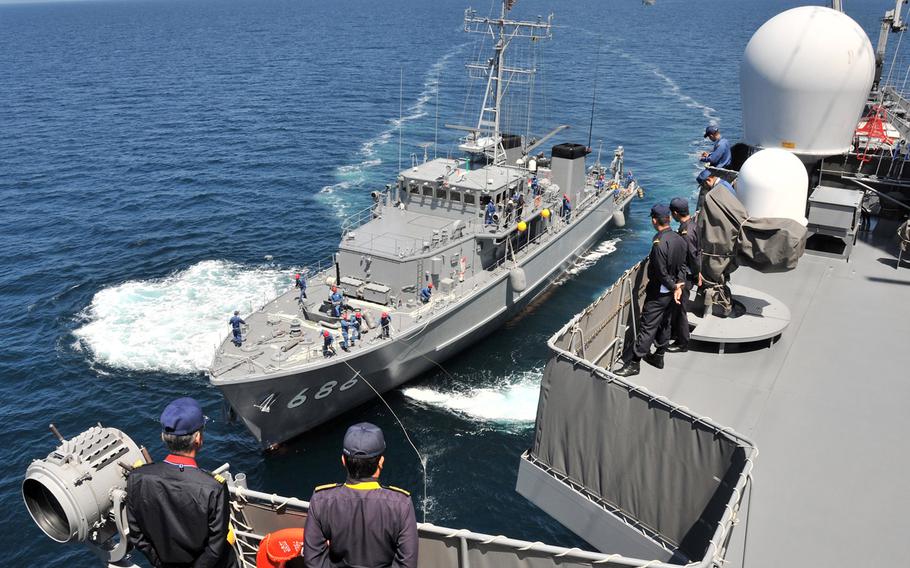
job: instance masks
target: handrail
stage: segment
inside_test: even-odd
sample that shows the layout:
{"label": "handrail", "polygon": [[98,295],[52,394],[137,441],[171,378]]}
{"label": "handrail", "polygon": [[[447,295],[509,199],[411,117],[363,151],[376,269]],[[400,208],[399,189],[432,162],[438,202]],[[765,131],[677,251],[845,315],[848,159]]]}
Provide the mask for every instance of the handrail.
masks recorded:
{"label": "handrail", "polygon": [[343,219],[341,225],[343,235],[344,234],[356,229],[375,218],[375,212],[380,202],[375,202],[363,209],[357,211],[349,215]]}
{"label": "handrail", "polygon": [[864,188],[865,190],[870,191],[882,198],[884,198],[892,202],[900,207],[910,211],[910,206],[909,206],[901,201],[896,199],[869,186],[858,179],[857,178],[844,176],[843,179],[851,181]]}
{"label": "handrail", "polygon": [[[466,529],[456,529],[439,526],[429,523],[417,523],[418,534],[424,538],[449,539],[459,539],[465,546],[494,544],[520,552],[532,551],[554,557],[565,558],[592,564],[613,564],[633,568],[637,567],[664,568],[679,568],[679,565],[671,565],[663,562],[625,557],[621,555],[587,551],[576,548],[569,548],[509,538],[502,535],[491,535],[470,531]],[[309,503],[300,499],[265,493],[229,484],[229,490],[232,498],[240,503],[252,502],[277,508],[290,508],[308,511]],[[264,537],[249,531],[243,531],[242,537],[260,539]]]}

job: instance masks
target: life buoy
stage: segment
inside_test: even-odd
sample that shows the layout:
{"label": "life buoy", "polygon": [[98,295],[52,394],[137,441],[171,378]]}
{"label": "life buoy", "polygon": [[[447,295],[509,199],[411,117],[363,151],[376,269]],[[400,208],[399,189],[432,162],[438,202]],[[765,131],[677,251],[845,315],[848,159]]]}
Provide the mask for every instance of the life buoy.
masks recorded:
{"label": "life buoy", "polygon": [[288,562],[301,557],[304,540],[304,528],[284,528],[267,534],[262,540],[258,549],[256,559],[256,568],[285,568]]}

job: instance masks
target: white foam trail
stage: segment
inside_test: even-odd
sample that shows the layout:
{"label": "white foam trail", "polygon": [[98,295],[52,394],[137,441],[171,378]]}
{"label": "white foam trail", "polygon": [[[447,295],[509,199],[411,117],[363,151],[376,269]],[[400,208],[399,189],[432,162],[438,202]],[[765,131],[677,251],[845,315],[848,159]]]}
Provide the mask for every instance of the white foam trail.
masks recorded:
{"label": "white foam trail", "polygon": [[[648,70],[664,84],[662,93],[675,98],[688,108],[699,110],[704,118],[711,124],[719,125],[721,121],[716,109],[700,102],[691,96],[684,93],[678,83],[670,77],[656,64],[644,61],[635,55],[631,54],[608,42],[609,49],[618,55]],[[704,138],[694,138],[690,143],[692,150],[685,153],[694,160],[698,159],[704,142]],[[700,167],[695,171],[701,171]]]}
{"label": "white foam trail", "polygon": [[468,391],[440,391],[424,387],[412,387],[402,390],[405,396],[419,403],[445,409],[477,420],[495,422],[531,422],[535,420],[539,394],[539,385],[542,374],[542,367],[520,373],[518,377],[509,377],[503,380],[501,384],[492,387],[472,389]]}
{"label": "white foam trail", "polygon": [[279,270],[271,268],[251,268],[223,261],[210,260],[197,263],[187,269],[158,280],[131,281],[106,288],[95,294],[90,305],[83,313],[86,323],[75,331],[80,345],[90,350],[96,361],[108,366],[133,370],[150,370],[180,373],[198,372],[210,366],[216,346],[229,333],[228,319],[235,308],[245,315],[274,297],[292,284],[290,276],[292,270]]}
{"label": "white foam trail", "polygon": [[[394,139],[399,128],[403,124],[417,120],[428,115],[427,105],[437,97],[439,89],[439,74],[446,65],[465,45],[461,45],[440,58],[429,68],[424,77],[423,87],[415,102],[406,108],[401,118],[389,119],[387,128],[361,145],[358,154],[362,161],[338,167],[335,172],[336,182],[321,188],[321,193],[329,195],[362,186],[368,181],[368,171],[382,164],[382,159],[377,157],[379,150]],[[332,200],[332,204],[339,217],[346,217],[348,207],[340,196],[334,196]]]}
{"label": "white foam trail", "polygon": [[645,68],[664,83],[663,94],[673,96],[687,107],[700,110],[704,118],[715,124],[719,123],[720,119],[716,114],[716,109],[700,102],[689,95],[683,93],[681,87],[656,64],[644,61],[638,57],[620,49],[618,53],[620,56],[633,62],[640,66]]}
{"label": "white foam trail", "polygon": [[652,73],[663,81],[666,85],[665,94],[669,94],[675,97],[689,108],[694,108],[700,110],[704,118],[715,124],[719,123],[720,119],[716,114],[717,110],[696,100],[692,97],[682,92],[680,86],[671,78],[664,73],[657,65],[650,63],[644,64]]}
{"label": "white foam trail", "polygon": [[611,254],[617,250],[617,246],[621,239],[619,238],[613,238],[602,242],[593,249],[579,258],[572,267],[567,270],[567,274],[575,275],[589,268],[595,264],[603,257]]}

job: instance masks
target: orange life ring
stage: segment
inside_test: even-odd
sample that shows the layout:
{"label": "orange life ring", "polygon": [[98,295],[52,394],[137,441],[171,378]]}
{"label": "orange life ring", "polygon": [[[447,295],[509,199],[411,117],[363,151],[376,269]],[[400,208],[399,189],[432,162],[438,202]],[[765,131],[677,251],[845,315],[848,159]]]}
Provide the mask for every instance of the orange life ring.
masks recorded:
{"label": "orange life ring", "polygon": [[256,568],[284,568],[287,562],[300,557],[304,541],[304,528],[284,528],[265,535],[259,546],[256,558]]}

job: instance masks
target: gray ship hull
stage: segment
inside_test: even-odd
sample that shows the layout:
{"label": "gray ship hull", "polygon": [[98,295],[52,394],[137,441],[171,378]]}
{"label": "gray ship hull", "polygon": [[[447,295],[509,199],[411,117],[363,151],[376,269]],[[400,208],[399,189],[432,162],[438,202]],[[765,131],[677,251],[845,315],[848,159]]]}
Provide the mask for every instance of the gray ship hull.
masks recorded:
{"label": "gray ship hull", "polygon": [[[382,393],[394,389],[462,350],[495,330],[553,284],[577,258],[593,245],[614,219],[614,212],[628,207],[631,196],[618,203],[607,193],[553,238],[517,263],[525,271],[528,285],[523,292],[513,291],[508,270],[502,269],[482,287],[427,321],[387,340],[377,340],[354,356],[340,360],[328,358],[321,364],[302,370],[223,380],[213,377],[211,382],[222,391],[233,411],[246,425],[263,446],[271,446],[291,439],[375,397],[375,391]],[[378,329],[370,331],[366,338],[378,333]]]}

